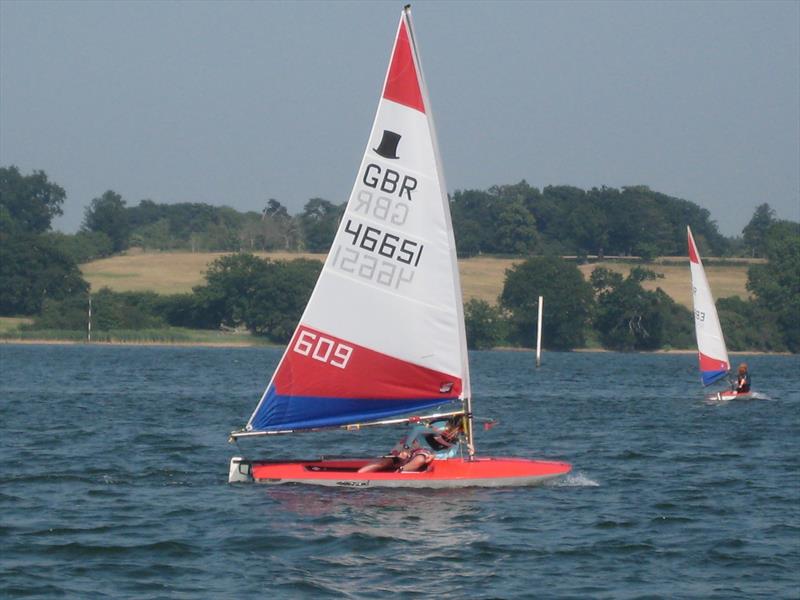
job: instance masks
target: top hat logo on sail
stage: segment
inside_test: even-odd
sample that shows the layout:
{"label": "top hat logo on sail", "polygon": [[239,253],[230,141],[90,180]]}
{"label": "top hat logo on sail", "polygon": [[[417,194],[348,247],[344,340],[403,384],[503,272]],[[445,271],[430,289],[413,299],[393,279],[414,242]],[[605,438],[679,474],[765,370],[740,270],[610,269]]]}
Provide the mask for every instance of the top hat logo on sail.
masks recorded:
{"label": "top hat logo on sail", "polygon": [[401,135],[395,132],[388,130],[384,130],[382,139],[378,147],[373,149],[376,153],[385,158],[390,159],[398,159],[397,152],[397,147],[401,138]]}

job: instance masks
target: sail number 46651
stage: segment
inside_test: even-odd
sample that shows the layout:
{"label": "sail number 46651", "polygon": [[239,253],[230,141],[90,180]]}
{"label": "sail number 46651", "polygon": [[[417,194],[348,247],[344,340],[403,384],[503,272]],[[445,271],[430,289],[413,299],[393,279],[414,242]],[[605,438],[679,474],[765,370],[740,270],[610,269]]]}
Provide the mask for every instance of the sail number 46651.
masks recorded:
{"label": "sail number 46651", "polygon": [[345,368],[353,352],[353,348],[344,344],[317,334],[305,330],[300,333],[292,350],[304,356],[309,356],[313,359],[343,369]]}
{"label": "sail number 46651", "polygon": [[396,260],[407,265],[418,266],[424,246],[416,241],[401,238],[401,237],[387,232],[383,232],[378,228],[361,224],[348,219],[344,228],[344,232],[352,236],[352,245],[359,247],[370,252],[376,253],[384,257]]}

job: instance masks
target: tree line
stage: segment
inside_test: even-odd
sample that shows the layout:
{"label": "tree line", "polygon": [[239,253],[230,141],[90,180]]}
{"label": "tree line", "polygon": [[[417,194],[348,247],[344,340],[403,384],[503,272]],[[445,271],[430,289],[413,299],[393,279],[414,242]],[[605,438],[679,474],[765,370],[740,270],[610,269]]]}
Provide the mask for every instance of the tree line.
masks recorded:
{"label": "tree line", "polygon": [[[768,204],[760,205],[739,238],[724,238],[706,210],[688,201],[668,197],[643,186],[585,190],[564,186],[535,189],[525,183],[456,192],[450,200],[457,244],[462,255],[503,254],[533,257],[509,270],[497,305],[472,300],[465,308],[470,346],[476,348],[509,345],[529,346],[535,326],[535,302],[539,294],[548,298],[548,318],[544,323],[546,346],[565,349],[593,344],[621,351],[693,346],[692,315],[661,290],[646,291],[640,283],[657,275],[636,267],[627,277],[599,268],[585,281],[573,262],[562,261],[558,255],[635,255],[643,257],[686,254],[685,225],[691,225],[700,244],[716,255],[763,256],[769,262],[750,268],[747,285],[755,300],[719,299],[718,308],[731,348],[799,351],[797,315],[800,311],[800,232],[798,223],[776,220]],[[159,204],[146,199],[131,207],[112,190],[91,201],[78,234],[68,235],[51,231],[52,218],[61,214],[66,193],[40,170],[25,176],[14,166],[0,169],[0,315],[37,315],[34,328],[77,329],[85,328],[85,302],[89,289],[77,264],[138,246],[147,249],[225,250],[238,252],[212,263],[204,283],[189,294],[115,293],[105,289],[93,293],[98,328],[134,329],[176,326],[205,329],[240,328],[285,344],[302,311],[321,267],[319,261],[264,261],[247,253],[260,250],[327,251],[344,208],[321,198],[310,199],[301,214],[292,216],[276,199],[268,200],[261,214],[195,203]]]}
{"label": "tree line", "polygon": [[[663,194],[642,186],[582,189],[569,186],[547,186],[540,190],[523,182],[511,185],[495,186],[487,190],[458,190],[451,199],[452,219],[460,257],[483,254],[518,256],[552,254],[557,255],[638,256],[646,260],[658,256],[685,255],[685,226],[690,225],[698,242],[711,256],[765,256],[764,236],[775,215],[767,203],[759,206],[741,236],[730,238],[721,235],[709,212],[692,202]],[[276,199],[267,199],[261,212],[241,212],[229,207],[195,203],[159,204],[147,198],[132,206],[112,189],[93,199],[86,209],[79,233],[71,235],[49,232],[54,244],[79,263],[138,247],[148,250],[228,251],[292,251],[327,252],[345,205],[319,198],[310,199],[299,214],[293,215]],[[41,171],[25,176],[14,166],[0,168],[3,198],[0,217],[3,227],[40,233],[48,231],[51,218],[59,214],[66,194]]]}
{"label": "tree line", "polygon": [[[534,343],[537,320],[538,296],[545,297],[546,313],[542,323],[544,347],[564,350],[594,345],[612,350],[632,351],[695,347],[694,317],[687,308],[677,303],[661,289],[645,290],[642,282],[660,277],[654,272],[641,266],[634,267],[626,277],[604,268],[596,268],[586,282],[575,263],[555,256],[531,257],[508,270],[498,305],[494,306],[480,300],[470,300],[465,306],[468,345],[472,348],[490,348],[503,345],[531,347]],[[717,299],[716,305],[729,350],[800,351],[800,224],[786,221],[775,221],[769,227],[764,239],[767,263],[752,265],[748,271],[747,289],[753,296],[752,300],[735,297]]]}

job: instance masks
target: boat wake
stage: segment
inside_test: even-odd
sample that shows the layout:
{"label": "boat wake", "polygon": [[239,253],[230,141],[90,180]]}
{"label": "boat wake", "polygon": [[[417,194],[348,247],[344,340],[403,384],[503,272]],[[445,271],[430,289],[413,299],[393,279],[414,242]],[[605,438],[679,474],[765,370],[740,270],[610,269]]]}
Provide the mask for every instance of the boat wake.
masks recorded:
{"label": "boat wake", "polygon": [[591,479],[582,473],[578,472],[574,472],[564,477],[545,484],[554,487],[600,487],[599,483]]}

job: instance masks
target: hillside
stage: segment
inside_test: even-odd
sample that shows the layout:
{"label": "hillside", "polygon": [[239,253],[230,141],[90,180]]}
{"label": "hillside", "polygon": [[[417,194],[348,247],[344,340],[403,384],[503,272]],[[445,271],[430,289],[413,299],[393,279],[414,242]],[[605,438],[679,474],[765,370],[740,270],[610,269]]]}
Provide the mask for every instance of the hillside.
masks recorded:
{"label": "hillside", "polygon": [[[81,266],[82,273],[94,291],[106,286],[115,291],[152,291],[162,294],[190,292],[192,287],[204,283],[204,272],[208,265],[225,253],[160,252],[156,253],[131,252],[126,254],[87,263]],[[506,269],[522,259],[475,257],[458,261],[465,300],[476,298],[495,304],[502,290]],[[644,282],[644,287],[651,290],[660,287],[676,301],[691,308],[691,286],[689,278],[688,259],[677,257],[657,261],[646,266],[664,277],[655,281]],[[747,269],[751,261],[739,260],[717,265],[712,263],[706,265],[706,272],[715,297],[720,298],[737,295],[745,299],[749,295],[746,289]],[[608,260],[579,266],[586,278],[593,269],[602,266],[626,274],[632,263]],[[255,253],[259,256],[279,260],[306,258],[324,259],[324,254],[282,253]]]}

